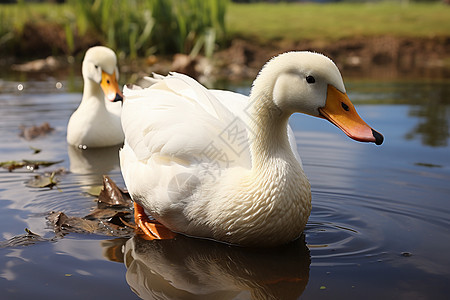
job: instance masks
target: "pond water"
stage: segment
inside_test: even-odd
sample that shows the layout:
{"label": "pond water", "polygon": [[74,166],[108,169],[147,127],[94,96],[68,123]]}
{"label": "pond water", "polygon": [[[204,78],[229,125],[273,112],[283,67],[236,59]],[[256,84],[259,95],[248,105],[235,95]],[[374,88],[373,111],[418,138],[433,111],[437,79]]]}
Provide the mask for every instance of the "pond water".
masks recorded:
{"label": "pond water", "polygon": [[[24,159],[62,161],[56,165],[36,170],[17,169],[11,172],[0,168],[0,238],[3,242],[0,251],[0,291],[2,299],[18,299],[63,297],[69,299],[221,299],[413,299],[447,299],[450,289],[450,80],[388,82],[369,80],[346,80],[349,95],[363,119],[386,137],[383,146],[353,142],[329,122],[302,115],[294,115],[291,119],[306,172],[312,185],[312,212],[303,238],[289,245],[274,249],[247,249],[179,236],[171,241],[146,241],[137,237],[117,238],[102,235],[71,233],[58,239],[45,219],[49,211],[62,211],[71,216],[85,216],[96,206],[95,199],[87,193],[89,187],[101,184],[102,174],[108,174],[120,187],[124,187],[118,164],[117,149],[79,151],[68,147],[65,140],[67,120],[81,99],[81,79],[62,80],[51,78],[22,82],[15,80],[0,81],[0,161],[20,160]],[[26,182],[35,176],[61,167],[69,171],[58,175],[58,185],[52,189],[27,187]],[[55,129],[51,134],[28,141],[19,136],[21,126],[39,125],[46,121]],[[8,246],[8,241],[24,233],[25,227],[44,238],[34,244]],[[249,90],[236,87],[244,94]],[[35,155],[34,148],[42,149]]]}

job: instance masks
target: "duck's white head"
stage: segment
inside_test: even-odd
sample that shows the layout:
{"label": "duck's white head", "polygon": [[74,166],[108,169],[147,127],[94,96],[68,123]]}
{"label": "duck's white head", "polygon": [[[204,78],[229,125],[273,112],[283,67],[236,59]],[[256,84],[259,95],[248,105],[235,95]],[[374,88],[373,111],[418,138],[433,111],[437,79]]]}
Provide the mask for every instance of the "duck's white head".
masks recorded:
{"label": "duck's white head", "polygon": [[262,69],[254,82],[251,94],[253,99],[264,99],[271,101],[270,105],[275,105],[282,115],[288,115],[297,112],[327,119],[339,128],[351,138],[362,142],[373,142],[379,145],[383,142],[383,136],[371,128],[361,119],[347,96],[342,77],[336,65],[328,58],[321,54],[304,51],[284,53],[270,60]]}
{"label": "duck's white head", "polygon": [[90,80],[100,85],[104,93],[106,99],[113,102],[123,100],[123,96],[118,85],[119,73],[117,65],[117,59],[114,51],[106,47],[100,46],[96,46],[87,50],[82,66],[82,71],[84,82]]}

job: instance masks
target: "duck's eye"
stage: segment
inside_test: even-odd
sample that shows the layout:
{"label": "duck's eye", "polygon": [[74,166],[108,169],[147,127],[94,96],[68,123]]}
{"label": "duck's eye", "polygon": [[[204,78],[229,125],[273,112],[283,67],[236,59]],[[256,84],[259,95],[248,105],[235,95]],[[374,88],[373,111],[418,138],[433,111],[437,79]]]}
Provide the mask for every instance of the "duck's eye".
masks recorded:
{"label": "duck's eye", "polygon": [[106,81],[108,85],[109,83],[110,85],[110,80],[109,79]]}
{"label": "duck's eye", "polygon": [[310,75],[306,77],[306,81],[310,84],[315,83],[315,78],[312,76]]}
{"label": "duck's eye", "polygon": [[95,68],[98,69],[98,65],[95,65]]}

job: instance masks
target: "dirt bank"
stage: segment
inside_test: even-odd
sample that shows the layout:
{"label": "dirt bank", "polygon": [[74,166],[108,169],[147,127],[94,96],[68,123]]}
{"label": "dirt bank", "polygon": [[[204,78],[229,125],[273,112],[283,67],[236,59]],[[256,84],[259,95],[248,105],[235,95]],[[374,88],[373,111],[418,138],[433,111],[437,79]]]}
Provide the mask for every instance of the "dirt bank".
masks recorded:
{"label": "dirt bank", "polygon": [[213,81],[223,79],[232,80],[253,79],[264,63],[272,57],[283,52],[297,50],[308,50],[322,53],[333,59],[346,77],[383,78],[387,79],[402,78],[450,78],[450,37],[422,38],[370,37],[338,40],[332,43],[327,43],[312,41],[293,42],[289,41],[279,41],[263,45],[248,40],[238,39],[233,40],[228,48],[215,53],[213,59],[208,60],[202,57],[193,58],[179,54],[168,57],[153,57],[145,60],[146,64],[131,62],[125,64],[124,71],[144,74],[154,72],[166,73],[171,70],[189,74],[205,81]]}
{"label": "dirt bank", "polygon": [[271,57],[282,52],[294,50],[306,50],[320,52],[332,58],[338,65],[342,72],[349,76],[359,76],[383,78],[414,77],[450,77],[450,37],[430,38],[419,38],[375,37],[361,38],[344,39],[331,43],[323,43],[315,41],[308,41],[296,42],[282,41],[267,45],[258,45],[249,41],[239,40],[234,40],[229,48],[216,54],[218,61],[223,61],[228,67],[231,78],[235,73],[244,72],[253,77],[262,64]]}
{"label": "dirt bank", "polygon": [[[265,44],[259,44],[251,40],[237,39],[232,40],[226,49],[216,52],[211,60],[200,57],[192,58],[185,55],[155,56],[133,60],[121,59],[120,64],[121,72],[143,75],[153,72],[166,73],[170,71],[179,71],[207,81],[213,81],[223,79],[234,80],[253,79],[263,64],[272,57],[282,52],[296,50],[308,50],[323,53],[333,59],[346,77],[403,78],[419,78],[423,77],[432,78],[450,78],[450,37],[413,38],[385,37],[361,37],[339,40],[335,42],[323,42],[307,40],[298,42],[280,40]],[[62,29],[49,30],[49,26],[35,26],[15,54],[0,58],[0,64],[7,69],[23,72],[45,72],[52,73],[65,68],[72,59],[68,59],[64,56],[57,56],[56,61],[48,58],[49,55],[57,53],[67,53],[67,47]],[[80,61],[85,50],[91,46],[102,44],[91,36],[81,37],[75,34],[75,46],[76,56]],[[42,60],[23,65],[24,57],[40,58]],[[28,31],[25,27],[25,36]]]}

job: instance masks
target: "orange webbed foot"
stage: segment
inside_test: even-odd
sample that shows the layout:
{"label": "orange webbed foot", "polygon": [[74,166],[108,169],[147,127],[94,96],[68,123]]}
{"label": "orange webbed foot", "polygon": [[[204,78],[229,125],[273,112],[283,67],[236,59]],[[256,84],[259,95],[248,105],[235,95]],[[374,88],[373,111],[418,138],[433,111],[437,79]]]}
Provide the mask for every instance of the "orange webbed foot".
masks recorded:
{"label": "orange webbed foot", "polygon": [[146,214],[142,206],[134,202],[134,216],[136,225],[142,230],[145,235],[147,239],[151,240],[158,239],[173,239],[176,234],[171,231],[163,225],[155,220],[150,220]]}

